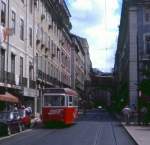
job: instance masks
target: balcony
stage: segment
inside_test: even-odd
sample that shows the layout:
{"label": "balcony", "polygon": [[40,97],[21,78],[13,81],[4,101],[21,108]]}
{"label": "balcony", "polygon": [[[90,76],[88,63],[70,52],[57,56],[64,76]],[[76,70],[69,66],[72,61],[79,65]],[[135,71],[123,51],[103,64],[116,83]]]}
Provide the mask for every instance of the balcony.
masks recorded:
{"label": "balcony", "polygon": [[6,74],[6,72],[4,71],[0,71],[0,82],[3,83],[5,82]]}
{"label": "balcony", "polygon": [[47,81],[45,80],[47,80],[47,74],[45,73],[43,73],[43,80]]}
{"label": "balcony", "polygon": [[15,85],[16,84],[15,81],[15,74],[13,73],[7,72],[7,83],[10,84]]}
{"label": "balcony", "polygon": [[24,78],[23,76],[22,83],[24,87],[27,87],[27,78]]}
{"label": "balcony", "polygon": [[36,88],[36,82],[32,80],[29,80],[29,88],[34,89]]}
{"label": "balcony", "polygon": [[42,81],[43,77],[42,78],[43,75],[41,70],[36,71],[39,72],[37,74],[39,75],[37,76],[39,80],[40,78]]}
{"label": "balcony", "polygon": [[22,77],[21,75],[19,78],[19,85],[25,87],[27,87],[27,78]]}

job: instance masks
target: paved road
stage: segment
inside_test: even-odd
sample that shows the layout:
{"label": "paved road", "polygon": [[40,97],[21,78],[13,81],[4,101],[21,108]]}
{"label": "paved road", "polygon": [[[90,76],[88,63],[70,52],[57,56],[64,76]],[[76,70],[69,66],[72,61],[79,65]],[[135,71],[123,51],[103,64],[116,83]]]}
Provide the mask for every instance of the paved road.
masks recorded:
{"label": "paved road", "polygon": [[131,138],[130,138],[126,132],[122,127],[119,122],[116,121],[111,115],[106,112],[102,110],[92,110],[94,111],[90,111],[85,115],[81,116],[76,124],[68,128],[60,129],[41,129],[43,128],[38,129],[34,129],[14,136],[0,141],[0,145],[135,145]]}

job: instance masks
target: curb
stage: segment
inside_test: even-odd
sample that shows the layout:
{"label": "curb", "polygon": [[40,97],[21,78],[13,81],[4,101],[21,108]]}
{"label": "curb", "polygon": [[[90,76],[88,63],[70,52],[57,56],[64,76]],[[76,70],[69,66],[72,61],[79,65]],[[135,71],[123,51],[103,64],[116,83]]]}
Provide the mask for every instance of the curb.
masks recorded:
{"label": "curb", "polygon": [[122,123],[121,121],[121,124],[126,133],[132,138],[133,142],[137,145],[139,145],[135,139],[134,138],[125,127]]}
{"label": "curb", "polygon": [[119,115],[115,114],[115,116],[122,126],[125,131],[131,138],[136,145],[139,145],[135,139],[134,138],[125,127],[121,121]]}
{"label": "curb", "polygon": [[13,137],[19,134],[20,134],[32,131],[32,129],[26,129],[26,130],[19,132],[18,132],[14,134],[12,134],[8,136],[0,137],[0,141]]}

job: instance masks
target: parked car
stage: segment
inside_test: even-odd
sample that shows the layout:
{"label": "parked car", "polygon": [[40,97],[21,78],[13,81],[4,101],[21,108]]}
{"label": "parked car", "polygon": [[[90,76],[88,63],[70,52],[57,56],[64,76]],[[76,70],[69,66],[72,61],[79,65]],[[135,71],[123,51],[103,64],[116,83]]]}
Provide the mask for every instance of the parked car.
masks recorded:
{"label": "parked car", "polygon": [[21,109],[18,111],[20,116],[21,122],[24,126],[24,127],[28,127],[29,128],[31,124],[31,118],[29,114],[27,113],[25,109]]}
{"label": "parked car", "polygon": [[19,114],[16,110],[16,112],[0,112],[0,134],[5,135],[3,134],[10,135],[14,133],[21,132],[23,129],[23,125],[20,118]]}

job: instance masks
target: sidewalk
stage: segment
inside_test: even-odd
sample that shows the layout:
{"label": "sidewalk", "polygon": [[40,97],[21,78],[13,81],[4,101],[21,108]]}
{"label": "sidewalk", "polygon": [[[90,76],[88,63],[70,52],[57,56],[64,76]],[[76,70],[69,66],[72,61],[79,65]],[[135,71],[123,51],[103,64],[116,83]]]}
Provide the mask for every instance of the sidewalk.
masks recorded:
{"label": "sidewalk", "polygon": [[124,127],[127,131],[132,137],[134,139],[138,145],[150,145],[150,126],[134,126],[132,125],[128,126],[123,123],[122,123]]}
{"label": "sidewalk", "polygon": [[139,145],[150,145],[150,126],[140,126],[136,125],[132,122],[131,121],[130,125],[126,125],[124,121],[123,123],[121,116],[120,116],[116,114],[116,116],[121,122],[123,126],[131,137],[133,138],[135,142]]}

